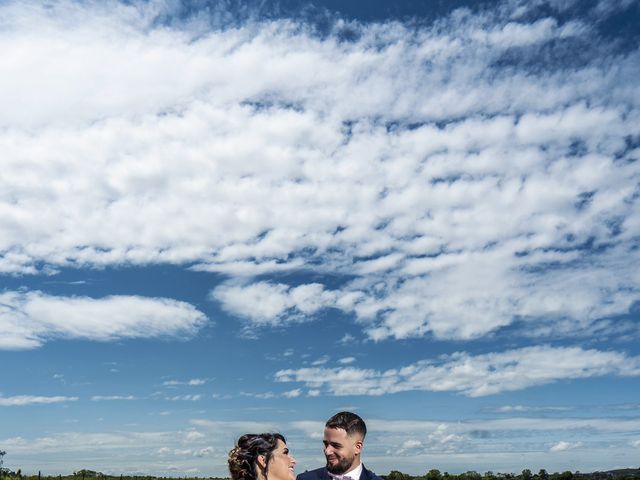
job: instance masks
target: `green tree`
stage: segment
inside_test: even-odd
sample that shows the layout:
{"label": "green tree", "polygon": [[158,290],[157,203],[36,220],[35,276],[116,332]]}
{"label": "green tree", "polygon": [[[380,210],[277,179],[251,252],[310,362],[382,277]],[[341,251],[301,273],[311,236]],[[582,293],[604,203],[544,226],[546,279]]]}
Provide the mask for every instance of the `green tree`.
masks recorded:
{"label": "green tree", "polygon": [[465,480],[481,480],[482,477],[478,472],[474,471],[468,471],[458,476],[460,479]]}
{"label": "green tree", "polygon": [[532,480],[533,476],[532,472],[528,469],[524,469],[521,474],[521,476],[522,480]]}
{"label": "green tree", "polygon": [[406,474],[399,471],[393,470],[386,476],[386,480],[410,480],[410,476]]}
{"label": "green tree", "polygon": [[4,456],[6,455],[6,451],[4,451],[0,450],[0,477],[4,477],[6,468],[5,470],[3,467]]}
{"label": "green tree", "polygon": [[425,475],[425,480],[442,480],[442,476],[440,471],[437,469],[430,469]]}
{"label": "green tree", "polygon": [[540,469],[538,473],[540,480],[549,480],[549,476],[548,472],[544,469]]}

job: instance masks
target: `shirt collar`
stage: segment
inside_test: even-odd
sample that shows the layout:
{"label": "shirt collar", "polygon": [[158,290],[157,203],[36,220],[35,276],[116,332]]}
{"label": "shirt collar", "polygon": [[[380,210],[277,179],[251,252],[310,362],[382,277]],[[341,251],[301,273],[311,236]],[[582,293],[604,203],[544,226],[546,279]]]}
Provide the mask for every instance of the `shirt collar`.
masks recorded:
{"label": "shirt collar", "polygon": [[360,477],[362,472],[362,463],[359,463],[355,468],[343,474],[337,475],[333,474],[330,472],[328,472],[331,478],[338,478],[349,477],[353,480],[359,480]]}

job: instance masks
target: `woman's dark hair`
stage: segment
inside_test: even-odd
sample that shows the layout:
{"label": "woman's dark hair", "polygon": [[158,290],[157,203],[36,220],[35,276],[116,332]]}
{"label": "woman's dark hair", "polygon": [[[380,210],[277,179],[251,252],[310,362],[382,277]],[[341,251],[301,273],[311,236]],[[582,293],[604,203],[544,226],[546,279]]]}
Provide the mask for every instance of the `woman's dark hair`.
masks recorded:
{"label": "woman's dark hair", "polygon": [[229,453],[228,459],[229,471],[233,480],[258,480],[257,467],[258,464],[257,459],[262,454],[265,458],[265,469],[264,474],[266,479],[269,464],[272,453],[276,448],[278,439],[286,443],[284,436],[278,433],[263,433],[261,434],[246,434],[241,436],[236,443],[236,445]]}

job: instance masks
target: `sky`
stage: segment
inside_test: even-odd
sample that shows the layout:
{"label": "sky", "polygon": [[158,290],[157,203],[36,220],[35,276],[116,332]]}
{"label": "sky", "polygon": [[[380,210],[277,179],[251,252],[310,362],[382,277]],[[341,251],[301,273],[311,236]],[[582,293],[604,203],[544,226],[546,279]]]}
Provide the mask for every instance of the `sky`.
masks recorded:
{"label": "sky", "polygon": [[339,410],[358,412],[369,426],[362,459],[375,473],[443,471],[591,471],[640,466],[640,5],[634,0],[372,1],[258,1],[98,0],[0,1],[0,8],[0,450],[6,451],[5,468],[62,475],[84,468],[115,474],[227,476],[226,455],[243,432],[279,431],[286,436],[299,472],[324,465],[321,438],[324,421]]}

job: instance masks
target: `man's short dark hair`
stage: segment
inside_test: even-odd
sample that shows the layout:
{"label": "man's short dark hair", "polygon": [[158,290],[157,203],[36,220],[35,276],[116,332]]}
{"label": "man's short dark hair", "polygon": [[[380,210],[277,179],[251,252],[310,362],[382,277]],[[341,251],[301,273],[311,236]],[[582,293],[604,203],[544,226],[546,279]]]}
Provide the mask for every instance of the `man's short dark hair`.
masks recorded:
{"label": "man's short dark hair", "polygon": [[364,440],[367,430],[366,425],[362,418],[351,412],[345,412],[347,411],[337,413],[328,420],[325,425],[326,428],[337,429],[344,429],[348,435],[351,435],[357,433],[361,435]]}

